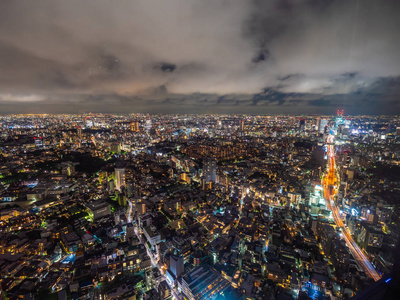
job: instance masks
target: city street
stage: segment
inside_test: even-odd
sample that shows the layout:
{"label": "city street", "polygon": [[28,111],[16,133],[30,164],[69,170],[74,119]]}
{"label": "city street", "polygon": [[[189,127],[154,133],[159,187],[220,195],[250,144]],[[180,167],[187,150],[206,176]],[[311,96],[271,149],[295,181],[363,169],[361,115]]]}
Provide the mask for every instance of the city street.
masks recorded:
{"label": "city street", "polygon": [[[148,248],[146,242],[142,240],[141,234],[138,231],[137,225],[134,225],[135,227],[134,231],[140,242],[140,243],[144,244],[147,251],[147,253],[151,260],[152,266],[153,267],[157,267],[158,269],[162,275],[163,280],[167,280],[166,281],[169,286],[174,299],[181,300],[182,298],[179,294],[175,289],[175,287],[170,284],[164,272],[161,268],[160,263],[156,262],[151,252]],[[129,209],[127,213],[127,218],[128,222],[132,223],[131,213],[132,215],[132,205],[133,205],[131,201],[128,201],[129,207]]]}

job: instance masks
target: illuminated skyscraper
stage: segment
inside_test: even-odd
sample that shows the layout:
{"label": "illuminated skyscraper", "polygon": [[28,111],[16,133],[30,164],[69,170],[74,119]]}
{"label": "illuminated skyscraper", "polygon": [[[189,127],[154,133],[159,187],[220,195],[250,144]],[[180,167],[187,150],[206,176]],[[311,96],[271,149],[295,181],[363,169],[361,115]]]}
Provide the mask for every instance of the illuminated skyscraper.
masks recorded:
{"label": "illuminated skyscraper", "polygon": [[66,161],[68,162],[63,162],[61,163],[62,169],[62,174],[69,176],[76,174],[75,167],[78,163],[73,163],[75,162]]}
{"label": "illuminated skyscraper", "polygon": [[184,260],[182,256],[178,256],[172,255],[170,257],[170,269],[173,274],[174,274],[175,278],[177,278],[181,276],[184,272]]}
{"label": "illuminated skyscraper", "polygon": [[134,121],[133,123],[133,120],[130,124],[130,131],[133,132],[139,132],[140,130],[140,126],[138,121]]}
{"label": "illuminated skyscraper", "polygon": [[115,171],[116,185],[116,189],[121,190],[121,187],[124,186],[125,186],[125,169],[123,168],[116,168]]}
{"label": "illuminated skyscraper", "polygon": [[345,120],[341,117],[336,117],[335,120],[335,129],[336,129],[340,126],[338,125],[343,125],[345,124]]}
{"label": "illuminated skyscraper", "polygon": [[86,117],[86,119],[84,121],[86,127],[89,128],[93,127],[93,124],[94,126],[93,120],[88,117]]}
{"label": "illuminated skyscraper", "polygon": [[328,120],[326,119],[321,119],[319,123],[318,132],[320,133],[324,133],[325,127],[328,126]]}
{"label": "illuminated skyscraper", "polygon": [[146,124],[145,125],[146,131],[148,131],[149,132],[152,126],[152,122],[150,118],[149,120],[146,120]]}
{"label": "illuminated skyscraper", "polygon": [[305,130],[306,120],[304,119],[300,119],[299,122],[299,129],[300,131],[304,131]]}
{"label": "illuminated skyscraper", "polygon": [[79,139],[82,140],[82,128],[79,126],[77,129],[77,134]]}
{"label": "illuminated skyscraper", "polygon": [[209,182],[211,181],[215,182],[216,180],[216,161],[212,159],[208,158],[209,159],[205,159],[203,163],[203,174],[205,182]]}
{"label": "illuminated skyscraper", "polygon": [[338,110],[337,113],[337,117],[335,119],[335,129],[337,129],[339,125],[344,124],[345,124],[346,120],[343,117],[343,110]]}
{"label": "illuminated skyscraper", "polygon": [[321,210],[325,210],[326,208],[326,201],[323,194],[323,187],[319,185],[315,185],[313,193],[310,193],[309,204],[309,212],[310,214],[315,216],[320,214]]}
{"label": "illuminated skyscraper", "polygon": [[240,123],[240,131],[243,132],[244,132],[244,120],[241,120]]}

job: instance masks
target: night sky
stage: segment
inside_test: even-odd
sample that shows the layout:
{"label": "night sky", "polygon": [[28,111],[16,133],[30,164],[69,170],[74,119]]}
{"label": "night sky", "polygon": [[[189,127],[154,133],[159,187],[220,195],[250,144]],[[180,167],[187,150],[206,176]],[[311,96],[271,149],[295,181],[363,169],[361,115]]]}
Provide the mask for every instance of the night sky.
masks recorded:
{"label": "night sky", "polygon": [[345,0],[341,1],[325,0],[224,0],[146,0],[142,1],[80,0],[54,0],[22,1],[0,0],[0,113],[65,113],[100,112],[125,113],[135,112],[150,113],[235,113],[264,114],[333,114],[339,107],[347,114],[400,114],[400,0]]}

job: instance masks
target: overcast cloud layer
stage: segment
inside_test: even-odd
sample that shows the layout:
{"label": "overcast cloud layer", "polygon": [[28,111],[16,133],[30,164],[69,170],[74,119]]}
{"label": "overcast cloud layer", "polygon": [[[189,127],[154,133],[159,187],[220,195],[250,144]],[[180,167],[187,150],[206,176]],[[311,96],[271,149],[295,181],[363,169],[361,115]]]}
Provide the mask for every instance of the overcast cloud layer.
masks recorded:
{"label": "overcast cloud layer", "polygon": [[219,113],[255,113],[264,114],[287,113],[333,113],[339,107],[349,114],[380,113],[400,114],[400,33],[400,0],[321,1],[317,0],[247,0],[162,0],[128,1],[92,0],[81,1],[69,0],[17,1],[3,0],[0,4],[0,113],[84,112]]}

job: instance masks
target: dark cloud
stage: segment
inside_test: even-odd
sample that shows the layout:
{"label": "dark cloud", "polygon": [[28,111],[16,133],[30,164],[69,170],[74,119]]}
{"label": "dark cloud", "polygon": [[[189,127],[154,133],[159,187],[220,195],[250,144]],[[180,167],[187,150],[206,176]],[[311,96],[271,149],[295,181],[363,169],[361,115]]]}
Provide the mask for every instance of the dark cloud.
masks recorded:
{"label": "dark cloud", "polygon": [[140,0],[111,2],[106,0],[66,1],[43,0],[38,3],[30,1],[0,1],[0,106],[2,112],[76,111],[155,112],[213,112],[284,113],[323,112],[345,106],[350,113],[399,113],[400,83],[400,62],[398,58],[400,18],[400,1],[392,0],[336,0],[270,0],[230,0],[196,1],[192,0],[150,1]]}
{"label": "dark cloud", "polygon": [[315,99],[317,100],[312,100],[308,102],[311,106],[331,106],[331,101],[329,100],[319,99]]}
{"label": "dark cloud", "polygon": [[285,81],[294,79],[298,79],[304,76],[304,74],[290,74],[277,78],[281,81]]}
{"label": "dark cloud", "polygon": [[166,72],[172,72],[176,69],[176,65],[168,63],[162,63],[160,67],[161,71]]}
{"label": "dark cloud", "polygon": [[253,58],[253,62],[256,63],[262,62],[268,59],[268,58],[270,54],[268,50],[266,49],[262,49],[264,50],[260,50],[260,51],[257,55],[257,56]]}

